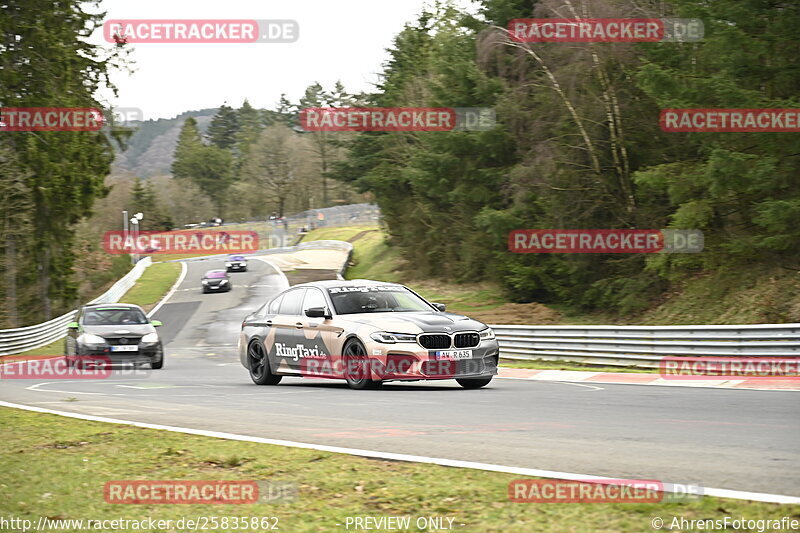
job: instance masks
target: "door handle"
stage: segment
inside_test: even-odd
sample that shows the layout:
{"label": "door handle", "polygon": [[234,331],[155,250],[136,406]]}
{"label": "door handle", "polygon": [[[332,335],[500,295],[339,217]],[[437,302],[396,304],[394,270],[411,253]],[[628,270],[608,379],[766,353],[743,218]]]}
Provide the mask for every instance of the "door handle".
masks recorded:
{"label": "door handle", "polygon": [[265,323],[267,327],[271,327],[272,326],[272,322],[271,320],[267,320]]}
{"label": "door handle", "polygon": [[303,327],[303,323],[299,322],[297,322],[296,325],[295,325],[297,329],[302,329]]}

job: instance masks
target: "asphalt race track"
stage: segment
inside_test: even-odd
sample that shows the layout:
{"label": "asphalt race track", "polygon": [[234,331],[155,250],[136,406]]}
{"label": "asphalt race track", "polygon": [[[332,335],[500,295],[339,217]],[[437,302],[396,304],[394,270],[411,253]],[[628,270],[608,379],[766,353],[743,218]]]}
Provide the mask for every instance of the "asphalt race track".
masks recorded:
{"label": "asphalt race track", "polygon": [[162,330],[167,356],[164,370],[114,376],[110,379],[39,382],[27,380],[0,381],[0,400],[52,409],[143,422],[337,446],[621,478],[653,479],[737,490],[800,496],[800,477],[793,466],[800,463],[800,417],[797,412],[798,394],[793,392],[617,385],[594,385],[497,379],[487,388],[468,392],[453,382],[388,383],[378,391],[352,391],[343,382],[315,379],[286,378],[276,387],[255,386],[236,357],[236,340],[242,318],[287,285],[285,279],[266,263],[251,259],[248,273],[231,273],[234,289],[230,293],[201,294],[199,278],[204,270],[224,267],[222,260],[189,262],[186,279],[154,317],[164,322]]}

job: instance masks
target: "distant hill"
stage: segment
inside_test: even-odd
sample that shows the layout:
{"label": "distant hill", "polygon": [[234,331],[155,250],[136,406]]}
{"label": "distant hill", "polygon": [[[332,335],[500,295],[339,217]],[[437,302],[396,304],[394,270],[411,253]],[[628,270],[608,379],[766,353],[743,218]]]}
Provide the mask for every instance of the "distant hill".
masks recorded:
{"label": "distant hill", "polygon": [[217,108],[185,112],[172,119],[147,120],[137,124],[138,129],[129,139],[125,151],[118,153],[113,166],[113,171],[128,171],[139,177],[144,178],[156,175],[169,174],[175,148],[181,127],[185,119],[191,115],[197,120],[200,132],[204,134]]}

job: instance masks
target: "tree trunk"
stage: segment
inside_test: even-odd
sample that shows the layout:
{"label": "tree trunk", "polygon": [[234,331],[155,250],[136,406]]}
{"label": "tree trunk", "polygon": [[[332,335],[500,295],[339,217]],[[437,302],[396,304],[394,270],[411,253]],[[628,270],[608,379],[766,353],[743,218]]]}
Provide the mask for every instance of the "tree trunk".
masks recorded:
{"label": "tree trunk", "polygon": [[50,275],[50,267],[49,263],[50,259],[50,250],[45,247],[41,253],[42,260],[39,266],[39,282],[40,296],[43,312],[44,322],[52,318],[52,309],[49,295]]}
{"label": "tree trunk", "polygon": [[5,281],[6,285],[5,290],[6,295],[5,302],[8,323],[8,327],[13,328],[20,326],[17,308],[17,288],[16,259],[15,240],[13,235],[7,235],[5,245],[5,260],[6,264],[5,273]]}

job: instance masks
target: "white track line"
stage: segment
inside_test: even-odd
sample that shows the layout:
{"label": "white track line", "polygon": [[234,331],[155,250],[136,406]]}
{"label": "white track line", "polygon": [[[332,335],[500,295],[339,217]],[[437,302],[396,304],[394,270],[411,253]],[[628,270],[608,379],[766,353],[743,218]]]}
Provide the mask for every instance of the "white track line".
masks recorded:
{"label": "white track line", "polygon": [[[515,467],[441,458],[435,458],[396,453],[366,450],[297,442],[189,428],[185,428],[117,419],[48,409],[0,401],[0,406],[56,415],[83,420],[126,425],[150,429],[170,431],[180,433],[233,440],[307,449],[389,460],[403,461],[514,474],[518,475],[589,482],[618,482],[618,478],[614,478],[538,469]],[[793,496],[705,487],[699,487],[699,493],[707,496],[783,504],[800,504],[800,497]],[[672,484],[663,483],[665,492],[671,492]]]}
{"label": "white track line", "polygon": [[147,313],[147,317],[152,317],[171,297],[175,292],[185,278],[187,273],[188,268],[186,262],[180,262],[181,266],[181,272],[178,278],[168,292],[156,305],[151,311]]}
{"label": "white track line", "polygon": [[253,256],[252,258],[263,262],[270,266],[283,280],[285,284],[286,288],[288,288],[291,286],[286,276],[282,270],[276,265],[274,263],[263,257],[257,256]]}

